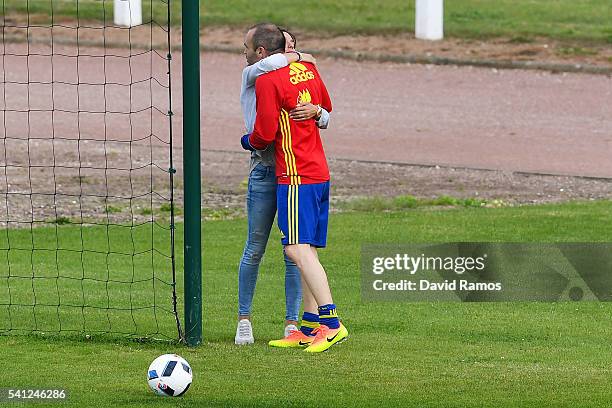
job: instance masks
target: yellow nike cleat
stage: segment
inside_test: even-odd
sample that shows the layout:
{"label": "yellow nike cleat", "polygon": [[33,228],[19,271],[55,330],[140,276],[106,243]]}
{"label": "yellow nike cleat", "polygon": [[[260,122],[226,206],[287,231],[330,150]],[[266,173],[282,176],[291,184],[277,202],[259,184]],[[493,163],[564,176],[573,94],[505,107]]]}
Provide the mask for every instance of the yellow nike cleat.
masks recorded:
{"label": "yellow nike cleat", "polygon": [[314,340],[314,336],[307,336],[298,330],[292,330],[289,335],[282,339],[278,340],[272,340],[268,342],[269,346],[273,347],[288,348],[292,348],[305,347],[310,345]]}
{"label": "yellow nike cleat", "polygon": [[313,353],[326,351],[328,349],[333,345],[348,339],[348,331],[344,325],[341,322],[339,328],[335,329],[331,329],[325,325],[321,325],[312,332],[317,334],[316,335],[310,346],[303,351]]}

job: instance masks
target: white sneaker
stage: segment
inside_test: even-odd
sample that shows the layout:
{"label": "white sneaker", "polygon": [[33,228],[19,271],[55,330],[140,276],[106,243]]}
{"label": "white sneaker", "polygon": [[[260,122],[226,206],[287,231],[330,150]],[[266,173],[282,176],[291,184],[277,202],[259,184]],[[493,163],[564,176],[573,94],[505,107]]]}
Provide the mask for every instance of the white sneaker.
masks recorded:
{"label": "white sneaker", "polygon": [[291,331],[297,331],[299,330],[297,326],[292,324],[290,324],[286,326],[284,332],[284,337],[288,337],[291,333]]}
{"label": "white sneaker", "polygon": [[251,322],[247,319],[241,319],[238,323],[235,338],[235,345],[242,345],[253,344],[254,340]]}

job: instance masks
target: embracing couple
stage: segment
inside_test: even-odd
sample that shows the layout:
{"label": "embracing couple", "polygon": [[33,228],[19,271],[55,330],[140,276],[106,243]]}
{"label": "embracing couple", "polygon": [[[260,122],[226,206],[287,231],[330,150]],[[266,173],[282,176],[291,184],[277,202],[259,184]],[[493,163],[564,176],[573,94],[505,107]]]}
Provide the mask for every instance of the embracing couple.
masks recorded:
{"label": "embracing couple", "polygon": [[[306,352],[322,352],[348,337],[348,332],[338,317],[329,286],[326,273],[319,261],[317,250],[326,246],[329,203],[329,172],[319,132],[328,126],[331,109],[331,101],[326,88],[315,66],[316,61],[311,55],[296,51],[296,37],[288,31],[269,23],[261,23],[250,28],[245,35],[244,52],[248,66],[243,70],[240,100],[247,133],[241,139],[242,148],[251,152],[251,158],[247,197],[248,235],[239,269],[239,316],[235,339],[236,344],[242,345],[254,343],[251,309],[259,267],[265,250],[275,215],[278,211],[278,227],[281,231],[285,262],[285,285],[286,309],[284,338],[270,341],[269,345],[275,347],[305,347]],[[303,313],[299,322],[297,317],[303,299]]]}

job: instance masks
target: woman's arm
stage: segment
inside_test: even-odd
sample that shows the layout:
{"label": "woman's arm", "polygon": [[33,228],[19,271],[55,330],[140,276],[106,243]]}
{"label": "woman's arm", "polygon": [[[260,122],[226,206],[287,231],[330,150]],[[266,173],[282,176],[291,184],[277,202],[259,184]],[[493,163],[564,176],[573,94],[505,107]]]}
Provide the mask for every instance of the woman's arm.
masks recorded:
{"label": "woman's arm", "polygon": [[243,71],[243,85],[246,87],[254,86],[256,79],[261,75],[284,67],[294,62],[302,61],[316,63],[315,59],[311,54],[296,52],[289,52],[282,54],[274,54],[265,58],[264,58],[256,63],[246,67]]}

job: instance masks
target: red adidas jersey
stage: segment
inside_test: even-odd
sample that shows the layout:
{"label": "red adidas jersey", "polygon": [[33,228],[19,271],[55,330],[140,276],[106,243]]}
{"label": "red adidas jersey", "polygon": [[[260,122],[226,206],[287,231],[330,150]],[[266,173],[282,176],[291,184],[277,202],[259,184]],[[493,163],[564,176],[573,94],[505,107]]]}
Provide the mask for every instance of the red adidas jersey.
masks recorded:
{"label": "red adidas jersey", "polygon": [[319,105],[331,113],[331,101],[326,88],[315,66],[309,63],[293,63],[288,66],[260,76],[256,82],[257,114],[254,129],[249,139],[251,146],[260,150],[275,141],[276,176],[279,184],[311,184],[329,181],[329,172],[318,128],[314,119],[303,121],[293,121],[288,114],[299,103],[310,103]]}

